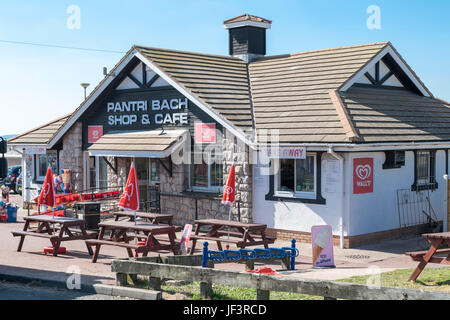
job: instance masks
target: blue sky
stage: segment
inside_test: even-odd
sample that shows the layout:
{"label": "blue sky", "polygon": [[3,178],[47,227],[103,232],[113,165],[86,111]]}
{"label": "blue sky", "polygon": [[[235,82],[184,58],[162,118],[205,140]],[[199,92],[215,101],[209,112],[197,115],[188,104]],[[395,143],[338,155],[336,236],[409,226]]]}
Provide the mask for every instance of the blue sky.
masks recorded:
{"label": "blue sky", "polygon": [[[391,41],[400,53],[433,93],[437,97],[450,100],[450,61],[450,0],[423,1],[403,0],[390,1],[378,0],[307,1],[301,0],[187,0],[147,1],[22,0],[8,1],[2,0],[0,4],[0,69],[2,73],[0,80],[0,135],[23,132],[71,112],[83,101],[83,90],[79,83],[86,82],[91,83],[90,90],[103,78],[102,71],[103,66],[112,67],[122,58],[122,53],[92,52],[3,43],[1,40],[29,42],[118,51],[127,51],[133,44],[227,55],[228,51],[228,35],[221,24],[224,20],[245,13],[261,16],[273,21],[272,28],[267,34],[267,48],[270,55],[382,41]],[[381,10],[381,30],[368,30],[366,23],[370,15],[365,12],[370,5],[377,5]],[[66,11],[71,4],[80,7],[80,29],[69,29],[66,24],[71,14]]]}

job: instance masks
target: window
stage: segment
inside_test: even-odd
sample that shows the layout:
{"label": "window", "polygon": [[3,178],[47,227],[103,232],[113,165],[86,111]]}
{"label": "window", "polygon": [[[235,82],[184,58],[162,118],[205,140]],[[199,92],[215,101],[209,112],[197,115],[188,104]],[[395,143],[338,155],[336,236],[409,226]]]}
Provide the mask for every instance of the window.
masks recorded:
{"label": "window", "polygon": [[383,169],[393,169],[400,168],[405,165],[405,151],[385,151],[385,162],[383,165]]}
{"label": "window", "polygon": [[223,186],[223,170],[222,157],[219,155],[215,157],[214,154],[207,154],[193,153],[193,162],[191,165],[190,180],[190,184],[192,189],[198,191],[206,191],[219,192]]}
{"label": "window", "polygon": [[159,184],[160,180],[160,166],[159,161],[155,159],[151,159],[150,162],[151,170],[151,183],[154,184]]}
{"label": "window", "polygon": [[307,196],[305,197],[315,196],[316,192],[316,155],[307,155],[306,159],[280,159],[279,177],[276,191],[281,194],[296,196]]}
{"label": "window", "polygon": [[58,170],[57,159],[56,153],[48,153],[50,154],[41,155],[37,155],[36,158],[36,180],[39,181],[44,181],[47,171],[49,165],[51,165],[53,173],[57,174]]}
{"label": "window", "polygon": [[430,189],[436,189],[437,185],[435,177],[435,151],[416,151],[415,154],[415,180],[411,190],[416,191]]}

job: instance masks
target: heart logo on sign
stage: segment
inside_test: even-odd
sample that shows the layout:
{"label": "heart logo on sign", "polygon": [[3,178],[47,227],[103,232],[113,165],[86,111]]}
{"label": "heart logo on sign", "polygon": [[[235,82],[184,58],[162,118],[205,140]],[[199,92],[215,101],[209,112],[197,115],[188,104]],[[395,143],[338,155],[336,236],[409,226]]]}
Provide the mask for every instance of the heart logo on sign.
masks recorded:
{"label": "heart logo on sign", "polygon": [[131,190],[130,194],[128,194],[128,190],[125,190],[125,191],[122,196],[122,198],[127,198],[127,201],[130,202],[130,200],[133,194],[134,186],[133,184],[128,185],[130,186]]}
{"label": "heart logo on sign", "polygon": [[356,174],[361,180],[365,180],[370,177],[371,173],[371,169],[370,165],[358,165],[356,168]]}

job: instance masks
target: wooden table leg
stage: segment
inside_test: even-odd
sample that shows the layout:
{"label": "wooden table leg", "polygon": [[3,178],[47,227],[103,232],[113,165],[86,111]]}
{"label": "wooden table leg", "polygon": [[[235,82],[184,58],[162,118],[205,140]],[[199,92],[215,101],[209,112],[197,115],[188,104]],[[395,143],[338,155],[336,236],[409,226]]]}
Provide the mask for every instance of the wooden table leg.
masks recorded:
{"label": "wooden table leg", "polygon": [[[94,262],[95,264],[98,258],[101,246],[100,244],[96,244],[96,246],[94,254],[92,260],[93,264]],[[105,231],[105,227],[100,227],[100,231],[99,235],[98,240],[103,240],[103,238]],[[113,229],[112,231],[114,231]]]}
{"label": "wooden table leg", "polygon": [[[22,235],[20,238],[20,239],[17,251],[20,252],[22,250],[23,242],[24,244],[25,235]],[[29,226],[29,220],[26,220],[26,221],[24,225],[23,231],[27,231]]]}
{"label": "wooden table leg", "polygon": [[[88,236],[87,235],[86,229],[84,225],[80,225],[80,228],[82,235]],[[89,255],[93,256],[93,251],[91,247],[86,243],[86,245]]]}
{"label": "wooden table leg", "polygon": [[61,240],[63,237],[65,230],[67,227],[63,224],[62,223],[58,237],[58,240],[54,243],[52,243],[53,249],[53,256],[57,257],[59,249],[60,248]]}
{"label": "wooden table leg", "polygon": [[267,249],[269,248],[268,245],[265,234],[265,230],[261,230],[261,237],[264,242],[264,246],[266,250]]}
{"label": "wooden table leg", "polygon": [[416,281],[416,280],[430,260],[439,248],[442,242],[442,240],[432,240],[431,242],[431,246],[427,253],[423,258],[423,259],[416,268],[410,277],[408,281]]}
{"label": "wooden table leg", "polygon": [[[193,254],[195,250],[197,239],[192,239],[192,244],[191,248],[190,255],[194,255]],[[195,235],[198,235],[200,230],[200,226],[202,225],[198,224],[196,226]]]}
{"label": "wooden table leg", "polygon": [[172,250],[174,254],[175,255],[179,255],[179,246],[177,246],[176,241],[175,231],[173,230],[169,232],[169,239],[172,246]]}

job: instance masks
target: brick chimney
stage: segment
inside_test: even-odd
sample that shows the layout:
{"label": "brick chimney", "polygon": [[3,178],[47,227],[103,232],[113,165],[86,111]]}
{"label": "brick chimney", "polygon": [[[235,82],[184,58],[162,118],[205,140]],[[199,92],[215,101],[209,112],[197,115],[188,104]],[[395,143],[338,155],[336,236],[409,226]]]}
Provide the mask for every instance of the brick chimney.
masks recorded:
{"label": "brick chimney", "polygon": [[224,21],[224,25],[225,29],[229,30],[229,54],[234,57],[238,57],[248,63],[259,57],[266,55],[266,29],[270,29],[272,21],[259,17],[245,14],[240,16]]}

